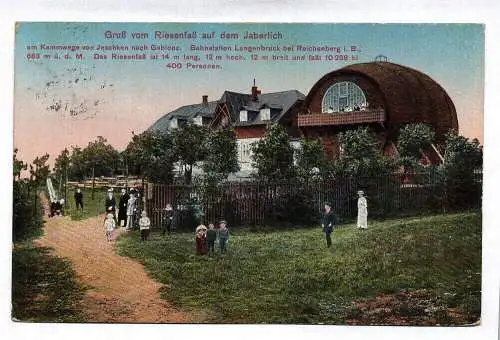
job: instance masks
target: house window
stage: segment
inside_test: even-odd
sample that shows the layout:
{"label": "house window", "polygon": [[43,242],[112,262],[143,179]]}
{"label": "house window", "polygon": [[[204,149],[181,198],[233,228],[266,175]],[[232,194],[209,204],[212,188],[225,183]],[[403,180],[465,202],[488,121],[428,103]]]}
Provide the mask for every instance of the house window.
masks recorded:
{"label": "house window", "polygon": [[179,127],[178,126],[177,118],[173,118],[170,122],[170,128],[174,129]]}
{"label": "house window", "polygon": [[240,122],[245,122],[247,121],[247,117],[248,113],[247,110],[241,110],[240,113]]}
{"label": "house window", "polygon": [[197,116],[199,117],[194,117],[193,120],[194,124],[200,126],[204,125],[203,124],[203,121],[201,116]]}
{"label": "house window", "polygon": [[322,113],[359,111],[361,107],[366,107],[366,99],[365,95],[359,86],[352,82],[340,82],[334,84],[326,91],[322,101]]}
{"label": "house window", "polygon": [[261,118],[262,121],[266,121],[270,120],[270,109],[268,108],[264,108],[260,110]]}

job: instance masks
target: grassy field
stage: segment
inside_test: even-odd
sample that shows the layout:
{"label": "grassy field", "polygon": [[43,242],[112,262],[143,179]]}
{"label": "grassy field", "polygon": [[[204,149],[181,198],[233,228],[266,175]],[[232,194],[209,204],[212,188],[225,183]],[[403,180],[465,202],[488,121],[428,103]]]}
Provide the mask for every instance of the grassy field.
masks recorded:
{"label": "grassy field", "polygon": [[200,256],[195,254],[193,234],[175,234],[169,237],[154,233],[148,243],[141,242],[138,232],[127,233],[118,240],[118,253],[140,260],[153,278],[165,285],[161,292],[163,298],[185,310],[204,311],[208,316],[207,322],[222,323],[315,323],[338,324],[445,325],[470,324],[478,321],[480,316],[481,262],[481,213],[461,214],[392,220],[372,223],[367,231],[356,231],[351,224],[340,226],[333,232],[333,247],[327,250],[321,228],[265,232],[254,232],[233,228],[228,253]]}
{"label": "grassy field", "polygon": [[12,256],[13,275],[12,280],[12,317],[16,320],[27,322],[83,322],[86,318],[82,310],[81,303],[85,289],[77,283],[75,273],[68,261],[49,254],[49,248],[35,247],[29,242],[25,242],[14,245]]}
{"label": "grassy field", "polygon": [[[94,198],[92,201],[92,189],[82,189],[84,206],[83,212],[80,210],[76,210],[76,207],[74,197],[74,190],[68,190],[68,204],[66,207],[65,213],[73,219],[71,220],[80,220],[99,215],[99,214],[104,213],[104,205],[107,194],[107,189],[95,189],[94,194]],[[119,196],[115,191],[115,197],[118,205]]]}

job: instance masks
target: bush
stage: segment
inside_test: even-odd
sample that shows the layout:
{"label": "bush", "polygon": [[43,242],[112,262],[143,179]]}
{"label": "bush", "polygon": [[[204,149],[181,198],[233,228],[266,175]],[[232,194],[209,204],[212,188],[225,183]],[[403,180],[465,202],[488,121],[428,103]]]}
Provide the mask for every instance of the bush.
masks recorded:
{"label": "bush", "polygon": [[42,220],[42,206],[38,197],[35,197],[34,193],[36,189],[31,187],[30,183],[23,181],[13,181],[13,215],[12,230],[13,242],[18,242],[42,235],[43,218]]}

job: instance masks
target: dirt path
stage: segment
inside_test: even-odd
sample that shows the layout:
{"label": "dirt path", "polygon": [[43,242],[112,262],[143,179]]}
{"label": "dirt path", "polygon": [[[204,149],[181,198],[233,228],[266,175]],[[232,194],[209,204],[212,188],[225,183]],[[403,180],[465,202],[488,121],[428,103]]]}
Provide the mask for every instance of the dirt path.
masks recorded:
{"label": "dirt path", "polygon": [[[46,218],[45,235],[35,243],[53,248],[56,255],[67,258],[72,262],[80,282],[91,287],[86,294],[84,301],[84,307],[90,322],[163,323],[175,323],[198,322],[195,318],[173,308],[165,301],[160,298],[158,291],[160,285],[147,276],[142,265],[129,258],[117,255],[114,250],[114,242],[107,242],[102,224],[104,216],[100,216],[80,221],[73,221],[68,217],[62,217]],[[121,228],[115,231],[114,238],[125,231]]]}

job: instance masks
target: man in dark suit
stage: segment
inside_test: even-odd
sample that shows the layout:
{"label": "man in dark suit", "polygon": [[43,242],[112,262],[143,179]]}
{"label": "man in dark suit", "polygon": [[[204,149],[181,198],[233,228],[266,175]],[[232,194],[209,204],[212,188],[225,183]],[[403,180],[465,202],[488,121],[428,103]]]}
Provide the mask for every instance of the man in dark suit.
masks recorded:
{"label": "man in dark suit", "polygon": [[335,224],[335,217],[333,213],[331,208],[331,204],[327,201],[324,205],[325,210],[323,215],[322,224],[322,229],[325,234],[326,237],[327,247],[331,247],[332,243],[331,236],[331,232],[332,234]]}
{"label": "man in dark suit", "polygon": [[[122,189],[121,191],[121,195],[119,200],[118,217],[118,226],[122,226],[124,227],[126,226],[127,216],[127,203],[130,197],[126,189]],[[123,220],[123,225],[121,224],[122,222]]]}
{"label": "man in dark suit", "polygon": [[77,211],[79,208],[80,207],[83,212],[83,193],[82,193],[80,188],[77,188],[75,193],[74,196],[76,207]]}

